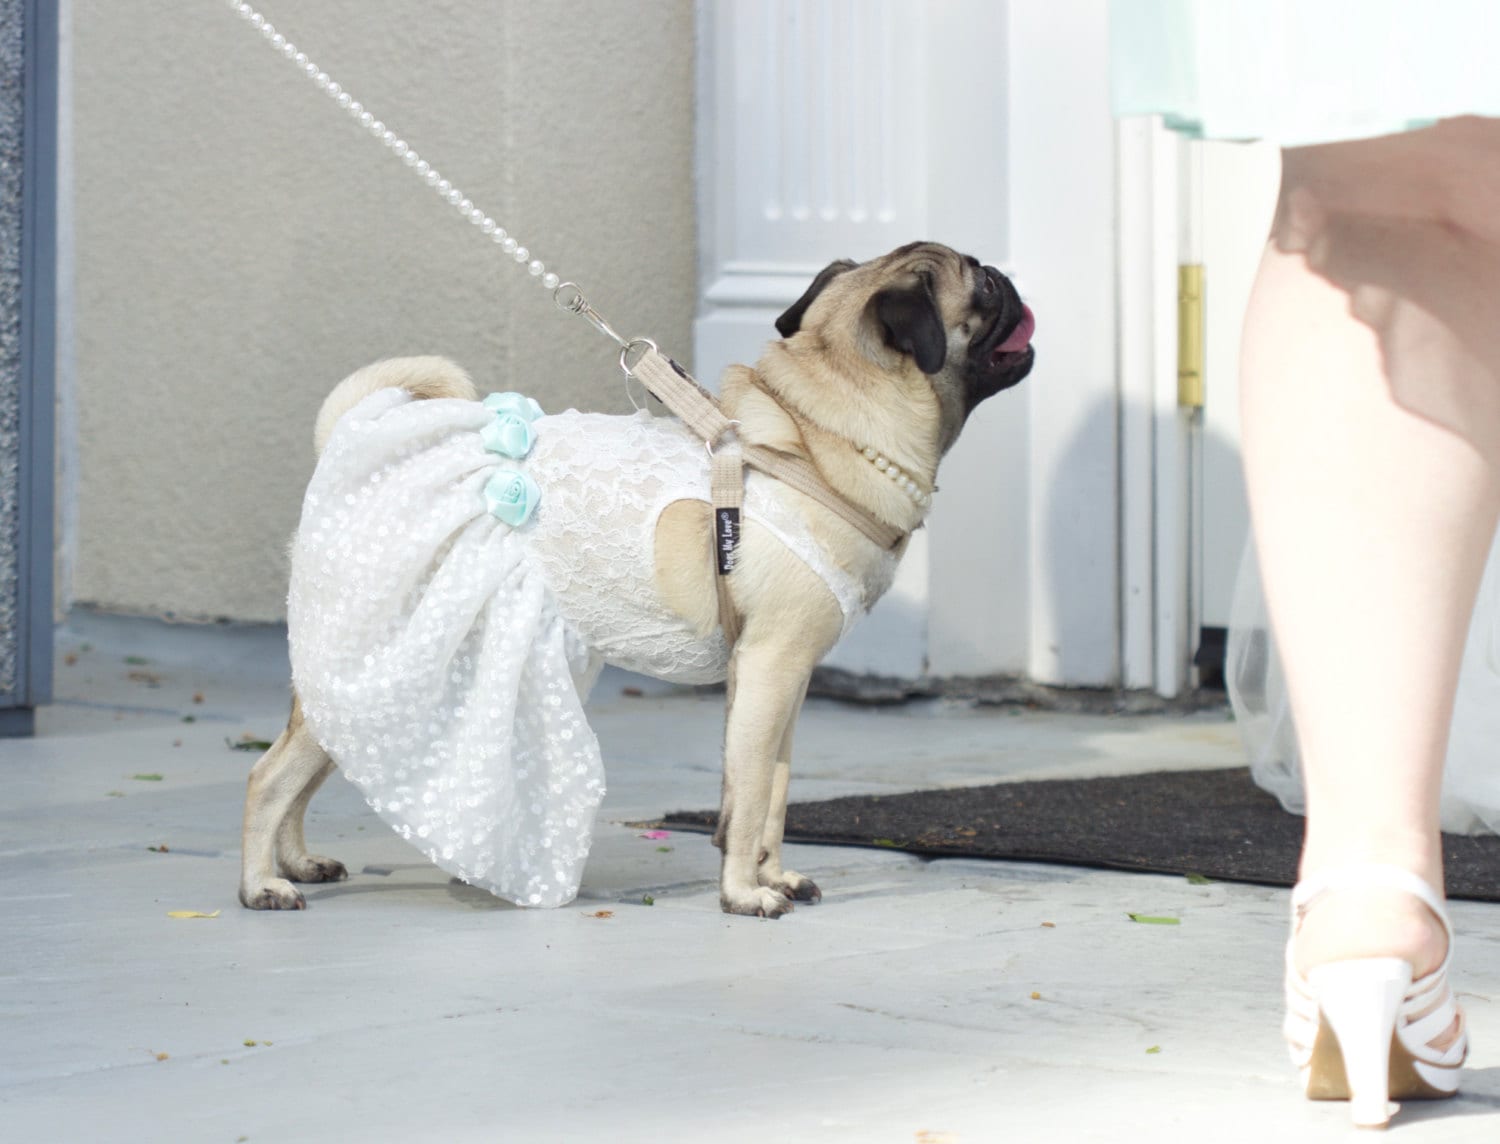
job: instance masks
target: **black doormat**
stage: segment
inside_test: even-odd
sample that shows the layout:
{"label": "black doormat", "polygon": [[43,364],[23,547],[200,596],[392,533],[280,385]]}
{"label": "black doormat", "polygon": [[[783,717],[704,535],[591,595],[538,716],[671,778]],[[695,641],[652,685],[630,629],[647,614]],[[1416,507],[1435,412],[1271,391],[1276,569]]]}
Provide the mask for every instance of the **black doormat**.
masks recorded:
{"label": "black doormat", "polygon": [[[921,855],[1022,860],[1178,874],[1279,886],[1293,885],[1304,819],[1283,810],[1275,798],[1255,786],[1246,768],[1167,772],[1078,780],[1030,781],[892,795],[863,796],[789,805],[784,836],[791,841],[893,848]],[[1500,902],[1500,836],[1444,835],[1447,893],[1453,897]],[[681,829],[711,831],[718,820],[716,811],[671,813],[662,824]]]}

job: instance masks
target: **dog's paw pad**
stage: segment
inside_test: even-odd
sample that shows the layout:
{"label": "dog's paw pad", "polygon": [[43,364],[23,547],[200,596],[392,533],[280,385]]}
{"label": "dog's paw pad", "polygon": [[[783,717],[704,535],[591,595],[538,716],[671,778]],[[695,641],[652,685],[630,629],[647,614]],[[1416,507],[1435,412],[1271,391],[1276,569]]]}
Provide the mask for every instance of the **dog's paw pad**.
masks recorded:
{"label": "dog's paw pad", "polygon": [[721,907],[724,912],[744,916],[756,916],[774,919],[792,911],[793,907],[791,900],[781,893],[768,887],[758,887],[753,890],[730,893],[721,891]]}
{"label": "dog's paw pad", "polygon": [[306,902],[301,892],[285,880],[275,879],[254,890],[240,889],[239,899],[246,908],[258,910],[306,910]]}
{"label": "dog's paw pad", "polygon": [[305,855],[300,859],[284,864],[282,871],[290,881],[304,883],[315,883],[347,880],[348,876],[347,868],[339,861],[319,855]]}

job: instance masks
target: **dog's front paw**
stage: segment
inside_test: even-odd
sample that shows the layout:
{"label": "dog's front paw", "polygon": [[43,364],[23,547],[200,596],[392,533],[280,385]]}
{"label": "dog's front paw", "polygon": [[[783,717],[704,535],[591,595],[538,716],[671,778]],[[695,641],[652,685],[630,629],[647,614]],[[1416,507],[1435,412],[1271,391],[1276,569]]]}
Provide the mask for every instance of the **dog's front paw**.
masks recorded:
{"label": "dog's front paw", "polygon": [[281,872],[289,881],[303,883],[315,883],[347,880],[348,872],[344,864],[328,857],[308,854],[281,864]]}
{"label": "dog's front paw", "polygon": [[289,882],[283,879],[272,879],[261,886],[254,888],[242,886],[239,891],[239,899],[246,908],[258,910],[306,910],[306,902],[302,894]]}
{"label": "dog's front paw", "polygon": [[780,892],[769,887],[756,887],[751,889],[733,891],[721,889],[721,908],[725,913],[772,918],[778,918],[794,909],[791,900]]}
{"label": "dog's front paw", "polygon": [[821,891],[813,880],[788,869],[781,873],[779,877],[765,882],[765,886],[796,902],[816,903],[821,901]]}

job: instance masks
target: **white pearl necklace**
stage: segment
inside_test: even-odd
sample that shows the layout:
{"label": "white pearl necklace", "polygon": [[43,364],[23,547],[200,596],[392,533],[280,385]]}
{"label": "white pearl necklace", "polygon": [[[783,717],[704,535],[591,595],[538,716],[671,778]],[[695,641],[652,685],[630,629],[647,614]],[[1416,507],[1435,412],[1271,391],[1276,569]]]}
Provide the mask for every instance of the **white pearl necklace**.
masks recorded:
{"label": "white pearl necklace", "polygon": [[333,80],[249,4],[243,0],[230,0],[230,7],[262,34],[271,47],[293,62],[306,76],[420,178],[517,263],[525,266],[529,274],[549,291],[556,291],[560,284],[559,276],[547,270],[541,259],[532,259],[530,250],[511,236],[405,142]]}
{"label": "white pearl necklace", "polygon": [[862,456],[900,488],[917,507],[925,509],[930,506],[932,499],[931,494],[922,490],[921,486],[895,463],[891,461],[872,447],[860,449]]}

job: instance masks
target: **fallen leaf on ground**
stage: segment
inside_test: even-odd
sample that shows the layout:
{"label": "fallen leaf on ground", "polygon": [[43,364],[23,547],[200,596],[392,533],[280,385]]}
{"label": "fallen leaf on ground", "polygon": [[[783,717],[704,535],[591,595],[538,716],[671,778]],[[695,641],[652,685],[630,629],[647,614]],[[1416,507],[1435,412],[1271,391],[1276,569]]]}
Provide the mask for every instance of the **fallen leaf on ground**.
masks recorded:
{"label": "fallen leaf on ground", "polygon": [[152,852],[165,853],[169,852],[169,848],[165,843],[160,845],[148,846],[147,849]]}
{"label": "fallen leaf on ground", "polygon": [[141,781],[158,782],[163,781],[163,775],[159,773],[139,773],[132,776],[133,780]]}
{"label": "fallen leaf on ground", "polygon": [[1044,928],[1056,928],[1056,923],[1049,921],[1045,921],[1040,924]]}
{"label": "fallen leaf on ground", "polygon": [[131,655],[124,657],[123,662],[130,665],[144,665],[150,663],[149,659],[139,656]]}
{"label": "fallen leaf on ground", "polygon": [[670,846],[660,846],[655,849],[660,853],[668,853],[672,852],[674,848]]}
{"label": "fallen leaf on ground", "polygon": [[1180,919],[1175,917],[1146,915],[1134,913],[1127,913],[1130,920],[1139,924],[1162,925],[1180,925]]}
{"label": "fallen leaf on ground", "polygon": [[188,910],[176,910],[174,911],[169,911],[167,916],[179,919],[193,919],[197,918],[208,919],[218,918],[220,912],[218,909],[210,913]]}
{"label": "fallen leaf on ground", "polygon": [[1162,1051],[1160,1045],[1155,1045],[1144,1050],[1148,1054],[1158,1054]]}
{"label": "fallen leaf on ground", "polygon": [[158,688],[161,683],[161,676],[153,672],[141,670],[134,670],[127,673],[127,679],[134,682],[142,683],[151,688]]}
{"label": "fallen leaf on ground", "polygon": [[202,704],[204,701],[204,695],[200,692],[194,694],[191,701],[195,704]]}
{"label": "fallen leaf on ground", "polygon": [[659,840],[671,837],[671,832],[666,830],[654,829],[642,833],[637,837],[654,840]]}
{"label": "fallen leaf on ground", "polygon": [[252,1047],[256,1046],[258,1042],[252,1039],[247,1039],[243,1041],[243,1045],[247,1047]]}
{"label": "fallen leaf on ground", "polygon": [[592,913],[586,913],[582,916],[593,918],[604,919],[613,918],[613,910],[599,910]]}
{"label": "fallen leaf on ground", "polygon": [[1041,995],[1039,991],[1033,991],[1030,995],[1031,1000],[1041,1000]]}
{"label": "fallen leaf on ground", "polygon": [[888,838],[874,838],[872,841],[874,845],[889,848],[897,848],[898,844],[895,840]]}
{"label": "fallen leaf on ground", "polygon": [[164,1061],[169,1059],[169,1054],[165,1052],[159,1052],[154,1054],[157,1061]]}
{"label": "fallen leaf on ground", "polygon": [[76,654],[70,653],[64,657],[64,662],[67,666],[71,666],[77,663],[78,657]]}
{"label": "fallen leaf on ground", "polygon": [[264,751],[270,749],[272,742],[254,738],[246,733],[237,743],[226,738],[225,742],[231,750],[244,751]]}
{"label": "fallen leaf on ground", "polygon": [[628,686],[621,689],[621,694],[626,697],[636,698],[643,697],[644,693],[639,687]]}
{"label": "fallen leaf on ground", "polygon": [[651,895],[647,894],[642,896],[642,903],[647,906],[654,906],[655,898]]}
{"label": "fallen leaf on ground", "polygon": [[1213,884],[1214,880],[1203,875],[1191,872],[1186,874],[1186,879],[1190,885],[1206,885]]}

